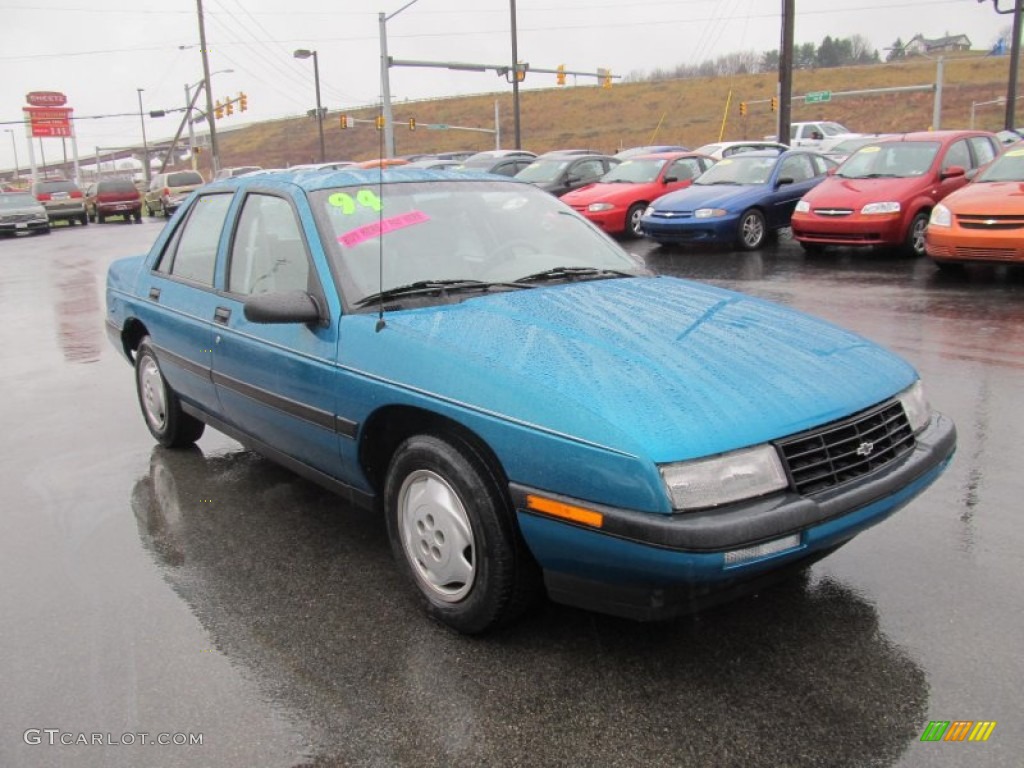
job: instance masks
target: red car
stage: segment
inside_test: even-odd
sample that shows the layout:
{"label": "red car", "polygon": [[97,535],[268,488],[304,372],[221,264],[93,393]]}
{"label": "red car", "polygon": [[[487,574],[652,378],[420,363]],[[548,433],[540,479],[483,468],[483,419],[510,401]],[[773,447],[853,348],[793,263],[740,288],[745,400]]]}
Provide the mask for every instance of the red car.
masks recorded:
{"label": "red car", "polygon": [[989,163],[999,152],[999,143],[993,134],[981,131],[937,131],[906,134],[866,145],[849,157],[836,172],[804,196],[797,205],[791,221],[793,235],[808,252],[817,251],[827,245],[858,246],[899,246],[921,257],[925,252],[925,231],[932,208],[947,195],[965,185],[979,167]]}
{"label": "red car", "polygon": [[108,179],[96,182],[87,188],[85,196],[85,208],[89,220],[102,224],[109,217],[120,217],[126,222],[133,219],[137,223],[141,223],[142,195],[132,181],[125,179]]}
{"label": "red car", "polygon": [[715,161],[709,157],[691,152],[673,152],[642,155],[629,158],[611,169],[597,183],[567,193],[560,198],[592,222],[610,234],[624,234],[631,237],[641,236],[640,218],[649,203],[666,193],[689,186],[695,178],[713,165]]}

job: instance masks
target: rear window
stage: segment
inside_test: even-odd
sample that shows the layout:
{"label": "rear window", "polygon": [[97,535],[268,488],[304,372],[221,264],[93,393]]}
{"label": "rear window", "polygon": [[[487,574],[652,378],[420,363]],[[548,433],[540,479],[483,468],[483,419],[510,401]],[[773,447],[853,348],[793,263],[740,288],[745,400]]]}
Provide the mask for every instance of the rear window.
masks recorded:
{"label": "rear window", "polygon": [[33,191],[36,193],[48,193],[69,192],[78,191],[77,185],[71,181],[64,180],[62,181],[50,181],[38,182],[33,185]]}
{"label": "rear window", "polygon": [[118,193],[137,194],[137,189],[132,182],[125,180],[112,180],[99,182],[96,188],[96,193]]}
{"label": "rear window", "polygon": [[195,185],[200,185],[204,183],[200,174],[196,172],[179,172],[169,174],[167,178],[167,187],[179,187]]}

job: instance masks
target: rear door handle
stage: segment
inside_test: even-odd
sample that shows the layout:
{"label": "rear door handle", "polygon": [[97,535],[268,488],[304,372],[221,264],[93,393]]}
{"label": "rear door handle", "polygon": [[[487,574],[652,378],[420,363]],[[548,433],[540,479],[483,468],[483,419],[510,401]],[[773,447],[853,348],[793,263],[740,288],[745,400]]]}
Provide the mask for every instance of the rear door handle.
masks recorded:
{"label": "rear door handle", "polygon": [[227,325],[231,314],[231,309],[224,307],[216,307],[214,314],[214,321],[223,325]]}
{"label": "rear door handle", "polygon": [[150,287],[148,294],[149,298],[155,301],[158,301],[161,293],[160,289],[156,287]]}

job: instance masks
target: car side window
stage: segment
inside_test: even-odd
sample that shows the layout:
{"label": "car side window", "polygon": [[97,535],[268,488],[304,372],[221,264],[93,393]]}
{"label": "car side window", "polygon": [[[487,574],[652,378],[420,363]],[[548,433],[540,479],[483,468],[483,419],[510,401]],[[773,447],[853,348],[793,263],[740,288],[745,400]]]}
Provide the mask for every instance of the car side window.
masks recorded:
{"label": "car side window", "polygon": [[597,159],[581,161],[573,169],[572,174],[578,178],[583,179],[594,179],[599,177],[604,174],[605,170],[601,160]]}
{"label": "car side window", "polygon": [[953,166],[958,166],[967,169],[971,168],[971,159],[969,150],[966,139],[962,139],[953,143],[947,153],[943,161],[942,168],[943,171]]}
{"label": "car side window", "polygon": [[683,158],[675,162],[668,170],[665,175],[666,177],[673,177],[680,181],[691,180],[701,173],[701,169],[699,161],[695,158]]}
{"label": "car side window", "polygon": [[283,291],[309,291],[310,267],[302,231],[292,206],[286,199],[266,194],[255,193],[247,196],[244,202],[232,248],[227,290],[233,293],[247,295]]}
{"label": "car side window", "polygon": [[778,179],[788,178],[796,182],[804,181],[813,178],[815,174],[808,155],[794,155],[785,159],[781,165]]}
{"label": "car side window", "polygon": [[990,162],[996,155],[996,150],[989,138],[981,136],[976,136],[969,140],[974,152],[977,167],[982,166]]}
{"label": "car side window", "polygon": [[209,286],[213,286],[217,251],[232,194],[207,194],[198,198],[190,209],[187,220],[180,226],[161,261],[158,271],[165,271],[165,262],[169,260],[166,271],[172,276]]}

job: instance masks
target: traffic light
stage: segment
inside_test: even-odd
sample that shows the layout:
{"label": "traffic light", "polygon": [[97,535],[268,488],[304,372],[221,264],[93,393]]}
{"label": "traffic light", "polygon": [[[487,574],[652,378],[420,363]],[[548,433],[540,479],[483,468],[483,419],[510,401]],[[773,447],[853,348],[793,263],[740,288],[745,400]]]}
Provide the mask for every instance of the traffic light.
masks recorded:
{"label": "traffic light", "polygon": [[610,69],[604,70],[602,86],[603,88],[610,89],[612,86],[612,74]]}
{"label": "traffic light", "polygon": [[521,82],[525,80],[526,75],[526,71],[529,65],[522,62],[518,62],[516,68],[515,77],[516,81]]}
{"label": "traffic light", "polygon": [[744,101],[739,103],[739,112],[741,116],[746,116],[748,112],[748,104]]}
{"label": "traffic light", "polygon": [[222,103],[218,100],[215,104],[215,119],[222,119],[224,116],[224,111]]}
{"label": "traffic light", "polygon": [[557,85],[562,86],[566,85],[566,80],[565,65],[560,63],[557,68],[557,72],[556,77]]}
{"label": "traffic light", "polygon": [[234,110],[233,103],[230,99],[225,101],[225,114],[228,116],[232,115]]}
{"label": "traffic light", "polygon": [[408,119],[408,126],[410,131],[414,131],[416,128],[416,120],[413,116]]}
{"label": "traffic light", "polygon": [[348,115],[343,114],[339,116],[340,129],[346,129],[350,127],[350,121]]}
{"label": "traffic light", "polygon": [[770,108],[772,112],[778,112],[779,101],[778,96],[772,96],[770,103]]}
{"label": "traffic light", "polygon": [[383,115],[378,115],[375,119],[375,125],[378,130],[383,130],[385,126],[385,119]]}
{"label": "traffic light", "polygon": [[247,110],[247,96],[244,92],[240,92],[238,99],[239,105],[239,109],[242,113]]}

